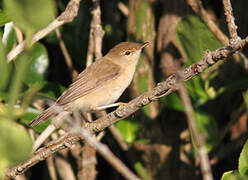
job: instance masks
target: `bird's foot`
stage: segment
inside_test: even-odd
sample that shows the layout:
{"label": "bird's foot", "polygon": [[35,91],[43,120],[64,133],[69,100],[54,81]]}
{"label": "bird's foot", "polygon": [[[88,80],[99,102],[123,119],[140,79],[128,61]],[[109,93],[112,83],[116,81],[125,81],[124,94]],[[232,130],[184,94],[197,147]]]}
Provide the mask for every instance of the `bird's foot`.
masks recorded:
{"label": "bird's foot", "polygon": [[126,105],[128,103],[120,102],[119,103],[118,108],[114,111],[117,111]]}
{"label": "bird's foot", "polygon": [[124,106],[126,103],[122,102],[117,102],[119,103],[115,103],[107,105],[101,106],[94,108],[94,111],[101,111],[106,109],[109,108],[118,106],[118,108],[116,109],[118,109]]}

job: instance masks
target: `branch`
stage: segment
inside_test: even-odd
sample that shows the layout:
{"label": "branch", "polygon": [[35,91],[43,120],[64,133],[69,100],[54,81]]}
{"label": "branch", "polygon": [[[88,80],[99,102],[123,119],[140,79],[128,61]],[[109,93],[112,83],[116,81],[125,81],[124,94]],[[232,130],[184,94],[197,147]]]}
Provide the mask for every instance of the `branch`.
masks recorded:
{"label": "branch", "polygon": [[[198,14],[208,27],[223,44],[224,45],[229,45],[229,40],[228,38],[221,30],[211,18],[207,11],[204,8],[201,0],[186,0],[186,1],[195,13]],[[241,52],[239,52],[239,56],[234,56],[234,59],[238,61],[237,62],[239,61],[240,57],[244,60],[245,68],[246,70],[247,68],[247,57]],[[209,74],[219,68],[224,62],[222,62],[218,64],[205,74],[203,75],[206,76],[202,79],[207,79],[205,78],[209,76]],[[229,3],[225,3],[225,6],[230,6],[230,0]],[[230,10],[229,11],[228,9],[227,14],[230,14]],[[233,19],[232,23],[234,23],[234,22],[234,18],[231,18],[229,19]],[[236,27],[235,24],[233,25],[230,26]],[[235,29],[234,32],[236,31]],[[231,14],[232,16],[232,13]]]}
{"label": "branch", "polygon": [[92,1],[94,4],[94,9],[91,11],[92,17],[90,33],[88,49],[87,56],[87,66],[89,66],[93,61],[93,52],[95,55],[96,59],[101,58],[102,56],[102,41],[104,34],[103,27],[102,29],[101,22],[101,13],[100,4],[99,0],[92,0]]}
{"label": "branch", "polygon": [[68,68],[72,78],[72,80],[76,80],[75,79],[78,75],[78,73],[76,69],[74,68],[71,57],[63,40],[60,32],[59,28],[56,28],[55,30],[57,38],[59,42],[60,47],[63,55],[65,59],[66,64]]}
{"label": "branch", "polygon": [[238,35],[237,32],[237,26],[236,26],[234,21],[235,19],[233,15],[232,7],[230,1],[231,0],[223,0],[224,10],[226,17],[226,21],[227,23],[230,36],[230,42],[229,40],[230,45],[234,45],[233,46],[238,43],[241,39]]}
{"label": "branch", "polygon": [[[90,123],[85,123],[84,127],[92,133],[99,132],[124,118],[129,116],[135,112],[151,102],[169,94],[177,89],[179,85],[176,76],[173,74],[164,81],[160,83],[150,91],[144,93],[138,97],[132,100],[124,106]],[[242,49],[248,42],[248,36],[246,38],[240,41],[237,46],[232,47],[230,46],[225,46],[212,52],[208,51],[207,50],[201,60],[184,69],[180,71],[183,81],[186,81],[190,79],[206,69],[220,60],[232,56],[236,52]],[[69,147],[79,141],[79,137],[69,135],[71,136],[65,136],[60,138],[59,140],[53,141],[47,146],[39,149],[30,159],[23,163],[15,167],[7,169],[6,174],[7,177],[13,178],[18,175],[24,173],[27,169],[50,156],[51,155],[56,152]]]}
{"label": "branch", "polygon": [[[68,3],[66,8],[64,12],[49,24],[48,26],[41,30],[36,33],[33,37],[31,41],[31,44],[33,44],[41,39],[54,30],[60,26],[64,25],[63,24],[71,22],[77,15],[78,13],[79,5],[81,0],[70,0],[70,2]],[[12,60],[21,53],[24,49],[25,45],[25,41],[23,41],[13,49],[9,53],[7,56],[7,61],[9,62]]]}
{"label": "branch", "polygon": [[[197,152],[199,156],[200,161],[200,165],[202,176],[204,180],[213,180],[213,176],[211,170],[211,168],[207,152],[206,148],[204,147],[205,141],[203,134],[199,132],[196,122],[195,116],[194,112],[187,89],[183,83],[181,82],[179,86],[179,94],[181,98],[187,118],[188,125],[190,130],[193,135],[197,148]],[[179,80],[181,78],[179,73]]]}

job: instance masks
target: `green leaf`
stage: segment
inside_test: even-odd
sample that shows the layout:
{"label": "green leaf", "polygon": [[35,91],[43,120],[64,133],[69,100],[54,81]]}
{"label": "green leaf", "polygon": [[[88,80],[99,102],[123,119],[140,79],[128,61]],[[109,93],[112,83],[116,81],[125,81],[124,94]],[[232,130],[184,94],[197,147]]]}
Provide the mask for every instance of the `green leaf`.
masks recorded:
{"label": "green leaf", "polygon": [[0,119],[0,130],[1,128],[0,135],[0,175],[2,171],[3,172],[4,168],[17,165],[18,163],[22,162],[28,158],[31,152],[32,144],[32,142],[28,134],[25,129],[19,126],[14,122],[9,120],[4,119]]}
{"label": "green leaf", "polygon": [[248,115],[248,91],[246,91],[243,96],[245,104],[246,104],[246,112]]}
{"label": "green leaf", "polygon": [[132,144],[136,139],[139,128],[139,124],[138,121],[132,118],[133,119],[127,118],[123,120],[118,122],[116,125],[117,129],[119,130],[123,137],[126,142]]}
{"label": "green leaf", "polygon": [[[152,18],[147,15],[150,14],[150,16],[153,16],[149,10],[150,6],[148,1],[140,1],[138,6],[136,6],[136,9],[134,17],[135,17],[136,33],[136,38],[140,39],[139,40],[143,39],[147,40],[147,38],[152,36],[153,32],[153,23],[151,23],[152,19]],[[149,19],[150,21],[147,20]]]}
{"label": "green leaf", "polygon": [[0,101],[4,100],[5,101],[9,100],[8,99],[8,93],[6,92],[0,91]]}
{"label": "green leaf", "polygon": [[235,170],[236,171],[233,170],[231,171],[230,171],[223,173],[221,180],[247,180],[248,177],[246,176],[242,176]]}
{"label": "green leaf", "polygon": [[238,169],[240,174],[243,175],[248,175],[248,139],[245,144],[246,145],[244,145],[239,158]]}
{"label": "green leaf", "polygon": [[7,13],[8,17],[21,28],[24,30],[26,35],[28,36],[27,39],[31,40],[31,37],[34,32],[47,26],[49,22],[50,22],[54,19],[55,15],[55,5],[53,0],[4,0],[4,9]]}
{"label": "green leaf", "polygon": [[[42,112],[32,108],[27,108],[26,112],[24,114],[21,118],[20,121],[21,123],[27,125],[28,127],[29,122],[39,115]],[[35,130],[35,131],[40,133],[44,131],[46,127],[50,124],[50,121],[46,121],[46,122],[40,124],[36,126],[35,126],[31,128]]]}
{"label": "green leaf", "polygon": [[30,102],[34,97],[37,93],[39,91],[45,86],[46,82],[42,81],[38,81],[38,82],[32,84],[26,92],[24,93],[22,103],[22,107],[24,110],[29,106]]}
{"label": "green leaf", "polygon": [[189,15],[181,21],[178,25],[176,29],[176,33],[179,41],[187,59],[186,65],[190,65],[195,62],[199,60],[200,60],[203,55],[205,50],[214,50],[222,46],[222,44],[216,37],[201,20],[198,16],[193,15]]}
{"label": "green leaf", "polygon": [[57,84],[49,82],[46,82],[46,83],[39,93],[36,95],[39,96],[41,98],[47,98],[52,100],[56,100],[64,91],[66,88],[64,86]]}
{"label": "green leaf", "polygon": [[[176,34],[185,55],[187,61],[186,61],[185,65],[188,66],[201,59],[204,54],[204,51],[209,50],[214,50],[222,46],[222,44],[200,19],[198,16],[193,15],[189,15],[181,21],[178,25],[176,29]],[[204,85],[204,82],[199,75],[191,80],[185,83],[189,91],[190,95],[193,100],[194,106],[198,106],[203,104],[207,102],[211,98],[215,97],[208,94],[209,93],[208,89],[207,92],[204,87],[208,87]],[[210,91],[213,92],[213,89]]]}
{"label": "green leaf", "polygon": [[2,34],[0,34],[0,75],[1,79],[0,84],[0,91],[5,90],[5,89],[8,84],[10,73],[10,66],[7,62],[6,58],[5,47],[3,45],[1,40]]}
{"label": "green leaf", "polygon": [[46,79],[47,72],[49,64],[49,58],[45,46],[39,43],[36,43],[33,47],[30,53],[30,55],[29,57],[31,62],[30,63],[26,71],[25,83],[29,85],[30,85],[36,82],[43,81]]}
{"label": "green leaf", "polygon": [[209,97],[207,93],[204,88],[204,83],[201,79],[200,76],[196,76],[191,80],[186,82],[186,86],[188,90],[192,100],[195,107],[205,104],[209,99]]}
{"label": "green leaf", "polygon": [[7,13],[1,9],[0,10],[0,27],[4,25],[5,24],[10,21],[8,17],[7,18]]}
{"label": "green leaf", "polygon": [[[141,74],[138,70],[137,77],[137,81],[139,94],[143,94],[144,92],[148,91],[149,77],[149,71],[148,68],[145,72],[144,70]],[[145,114],[149,117],[150,117],[150,104],[145,106],[142,109]],[[141,56],[140,61],[140,62],[137,69],[141,68],[143,68],[141,67],[145,65],[141,63],[144,63],[143,56]]]}
{"label": "green leaf", "polygon": [[177,93],[173,92],[175,93],[173,93],[168,96],[161,98],[160,101],[161,102],[165,105],[166,108],[168,108],[179,111],[184,111],[184,108],[180,99]]}
{"label": "green leaf", "polygon": [[17,99],[20,94],[23,84],[23,82],[25,75],[26,70],[30,62],[30,53],[29,51],[25,51],[25,52],[18,56],[19,61],[17,63],[16,67],[16,71],[14,75],[13,79],[11,82],[10,90],[8,98],[9,108],[9,115],[11,119],[12,113],[11,111],[13,110],[13,109]]}
{"label": "green leaf", "polygon": [[15,45],[16,43],[17,38],[16,37],[16,32],[13,24],[12,22],[10,23],[5,24],[4,29],[3,40],[3,44],[5,45],[7,52],[11,51]]}
{"label": "green leaf", "polygon": [[[204,112],[198,112],[200,111],[196,112],[195,113],[195,114],[197,126],[201,134],[202,133],[204,135],[205,139],[205,145],[206,149],[208,152],[211,151],[215,144],[218,136],[218,133],[216,123],[213,117],[210,115]],[[193,141],[194,143],[194,140]]]}
{"label": "green leaf", "polygon": [[141,162],[135,162],[134,167],[135,170],[140,177],[144,180],[149,180],[150,179],[149,176],[148,176],[146,171]]}

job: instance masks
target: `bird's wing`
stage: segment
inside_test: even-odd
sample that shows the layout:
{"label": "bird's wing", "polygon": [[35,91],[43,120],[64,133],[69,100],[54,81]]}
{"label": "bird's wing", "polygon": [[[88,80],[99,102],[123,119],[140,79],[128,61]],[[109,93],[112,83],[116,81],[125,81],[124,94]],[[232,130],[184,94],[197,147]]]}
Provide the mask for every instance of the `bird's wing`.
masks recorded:
{"label": "bird's wing", "polygon": [[80,73],[74,83],[72,83],[66,91],[57,99],[56,103],[59,105],[65,105],[77,99],[86,95],[104,84],[109,80],[110,80],[119,76],[120,72],[121,69],[119,65],[115,64],[110,61],[106,61],[106,59],[100,59],[87,68],[82,72]]}

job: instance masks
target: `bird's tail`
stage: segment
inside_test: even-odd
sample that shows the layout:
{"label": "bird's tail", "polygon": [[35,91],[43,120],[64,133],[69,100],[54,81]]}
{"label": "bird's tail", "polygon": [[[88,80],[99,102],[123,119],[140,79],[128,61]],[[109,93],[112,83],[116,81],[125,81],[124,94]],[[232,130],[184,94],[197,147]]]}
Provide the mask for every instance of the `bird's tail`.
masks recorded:
{"label": "bird's tail", "polygon": [[54,108],[52,107],[49,108],[44,111],[29,123],[30,126],[34,126],[39,124],[47,120],[52,116],[56,114],[56,112]]}

